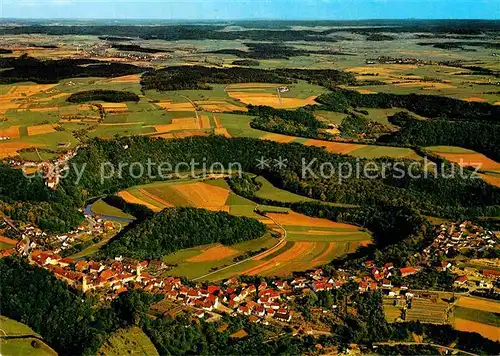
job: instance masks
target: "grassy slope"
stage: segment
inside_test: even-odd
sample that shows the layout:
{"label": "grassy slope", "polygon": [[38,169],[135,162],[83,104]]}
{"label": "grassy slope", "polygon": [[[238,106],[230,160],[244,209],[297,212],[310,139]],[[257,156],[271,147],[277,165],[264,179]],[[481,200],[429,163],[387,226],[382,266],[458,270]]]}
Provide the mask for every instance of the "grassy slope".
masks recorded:
{"label": "grassy slope", "polygon": [[[0,354],[7,356],[43,356],[56,355],[58,354],[42,341],[38,340],[39,335],[34,332],[31,328],[23,324],[3,316],[0,316],[0,328],[9,336],[27,336],[19,339],[1,340],[0,345]],[[38,343],[39,347],[35,349],[31,344],[35,341]]]}
{"label": "grassy slope", "polygon": [[110,336],[99,350],[98,355],[136,355],[153,356],[158,355],[156,348],[146,334],[138,327],[134,327],[126,329],[120,329]]}

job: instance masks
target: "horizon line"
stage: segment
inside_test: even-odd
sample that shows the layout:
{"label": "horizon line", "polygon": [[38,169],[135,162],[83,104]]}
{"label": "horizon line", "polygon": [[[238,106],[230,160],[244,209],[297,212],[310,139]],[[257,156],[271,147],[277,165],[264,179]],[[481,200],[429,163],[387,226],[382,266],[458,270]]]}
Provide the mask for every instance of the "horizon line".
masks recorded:
{"label": "horizon line", "polygon": [[113,18],[97,17],[99,18],[85,17],[78,18],[70,17],[49,17],[45,18],[41,17],[37,18],[33,17],[1,17],[0,21],[11,20],[133,20],[156,21],[205,21],[209,22],[226,21],[231,21],[235,22],[242,21],[333,21],[331,22],[337,21],[341,22],[346,21],[489,21],[500,22],[500,19],[478,18],[422,18],[418,17],[398,18],[351,18],[337,19],[315,18],[288,18],[290,19],[276,17],[254,18],[235,18],[219,19],[173,18],[169,19],[165,18]]}

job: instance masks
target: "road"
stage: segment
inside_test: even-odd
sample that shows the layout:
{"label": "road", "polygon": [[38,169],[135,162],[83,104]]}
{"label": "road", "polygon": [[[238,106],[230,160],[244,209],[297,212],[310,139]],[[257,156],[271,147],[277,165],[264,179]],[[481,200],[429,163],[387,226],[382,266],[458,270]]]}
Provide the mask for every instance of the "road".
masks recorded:
{"label": "road", "polygon": [[195,111],[196,118],[199,119],[199,117],[198,112],[196,108],[196,104],[188,97],[187,96],[179,95],[183,98],[184,98],[190,102],[193,107]]}
{"label": "road", "polygon": [[381,345],[395,346],[396,345],[409,345],[407,346],[416,345],[426,345],[438,348],[443,348],[447,350],[456,351],[472,356],[479,356],[476,354],[472,353],[459,349],[431,343],[421,342],[402,342],[390,341],[388,342],[381,342],[373,343],[374,346]]}
{"label": "road", "polygon": [[[284,233],[282,237],[280,239],[277,244],[263,252],[256,255],[235,263],[217,270],[201,276],[196,278],[192,279],[192,281],[196,281],[209,276],[236,266],[243,263],[251,260],[255,258],[260,257],[268,253],[276,250],[280,248],[282,244],[286,241],[287,236],[287,232],[285,228],[273,218],[269,217],[280,229],[282,229]],[[255,212],[258,208],[258,204],[254,210]]]}

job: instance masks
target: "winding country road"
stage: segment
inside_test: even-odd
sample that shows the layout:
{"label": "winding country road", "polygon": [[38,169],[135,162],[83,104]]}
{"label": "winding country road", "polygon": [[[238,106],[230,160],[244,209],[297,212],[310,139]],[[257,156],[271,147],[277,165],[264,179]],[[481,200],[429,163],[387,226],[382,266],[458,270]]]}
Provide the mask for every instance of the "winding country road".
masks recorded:
{"label": "winding country road", "polygon": [[[196,281],[209,276],[228,269],[238,265],[269,253],[274,251],[282,247],[282,245],[286,240],[287,236],[287,232],[285,228],[272,217],[267,217],[270,219],[281,229],[283,230],[284,234],[277,243],[277,244],[263,252],[256,255],[235,263],[204,275],[192,279],[192,281]],[[258,204],[254,210],[255,212],[258,208]]]}

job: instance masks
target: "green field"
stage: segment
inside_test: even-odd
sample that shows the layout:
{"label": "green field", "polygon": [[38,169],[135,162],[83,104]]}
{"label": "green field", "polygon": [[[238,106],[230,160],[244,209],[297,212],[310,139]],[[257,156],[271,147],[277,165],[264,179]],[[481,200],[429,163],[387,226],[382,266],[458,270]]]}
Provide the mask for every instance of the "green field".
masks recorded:
{"label": "green field", "polygon": [[500,317],[497,313],[483,311],[481,310],[468,308],[464,307],[460,307],[456,306],[454,309],[454,314],[455,318],[458,318],[472,321],[500,328]]}
{"label": "green field", "polygon": [[257,183],[261,184],[260,188],[255,194],[258,198],[278,201],[286,203],[307,202],[312,202],[316,200],[298,195],[278,188],[273,185],[267,180],[263,177],[260,176],[255,179]]}
{"label": "green field", "polygon": [[111,335],[97,352],[98,355],[117,355],[153,356],[158,355],[158,352],[153,344],[146,334],[138,327],[133,327],[126,329],[120,329]]}
{"label": "green field", "polygon": [[[212,248],[217,248],[218,244],[205,246],[200,246],[178,251],[163,258],[164,263],[176,266],[166,272],[167,275],[184,276],[188,278],[195,278],[201,276],[221,267],[227,266],[235,262],[233,259],[251,252],[255,252],[263,249],[267,249],[273,246],[277,243],[277,239],[272,237],[270,233],[266,233],[263,237],[253,240],[243,242],[228,246],[231,250],[235,250],[238,252],[227,257],[220,256],[220,258],[215,258],[211,260],[196,262],[190,262],[189,259],[201,254],[206,250]],[[231,268],[227,270],[233,274],[237,273],[237,269]]]}
{"label": "green field", "polygon": [[103,201],[103,200],[100,199],[96,201],[96,202],[92,204],[91,209],[94,214],[114,217],[130,219],[134,219],[134,216],[130,215],[115,207],[110,205]]}
{"label": "green field", "polygon": [[57,355],[57,353],[40,339],[40,336],[27,326],[4,316],[0,316],[0,329],[8,336],[16,336],[16,339],[0,339],[0,354],[4,356],[42,356]]}

